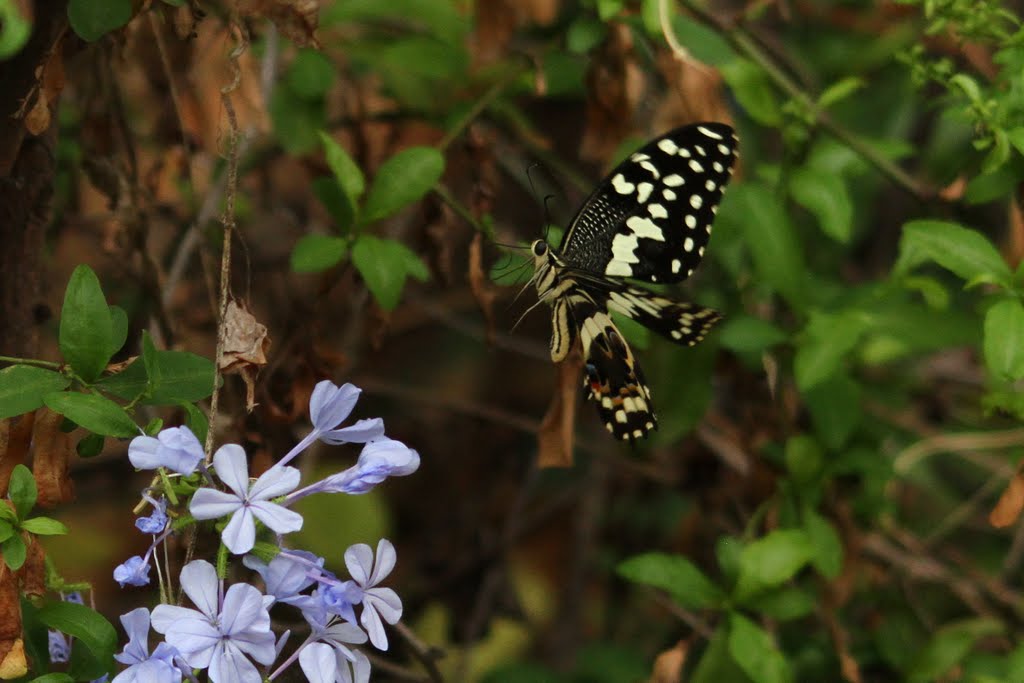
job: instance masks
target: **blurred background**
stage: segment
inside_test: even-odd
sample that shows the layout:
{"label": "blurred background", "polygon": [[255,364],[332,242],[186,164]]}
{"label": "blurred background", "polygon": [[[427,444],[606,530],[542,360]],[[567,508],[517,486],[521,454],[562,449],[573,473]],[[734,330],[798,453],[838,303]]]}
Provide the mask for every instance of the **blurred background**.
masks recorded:
{"label": "blurred background", "polygon": [[[373,680],[614,683],[625,681],[1024,681],[1022,582],[1024,481],[1017,469],[1023,445],[1024,309],[1021,304],[1024,53],[1019,3],[963,0],[876,2],[589,0],[158,0],[119,4],[17,0],[11,5],[35,18],[30,60],[5,66],[5,105],[48,152],[38,180],[45,188],[33,241],[9,251],[4,268],[22,270],[9,324],[35,336],[1,352],[57,360],[56,321],[68,276],[80,262],[96,269],[108,298],[129,313],[129,345],[115,361],[136,356],[140,331],[149,330],[159,346],[214,357],[223,214],[235,212],[230,291],[267,329],[266,361],[251,365],[252,408],[240,376],[226,376],[215,423],[216,443],[241,442],[264,469],[307,433],[308,397],[316,381],[352,382],[364,390],[354,417],[383,417],[388,435],[420,451],[421,469],[364,495],[307,499],[305,528],[292,539],[340,568],[345,547],[387,536],[399,552],[390,584],[404,599],[406,633],[397,633]],[[495,246],[555,237],[609,169],[647,139],[693,121],[727,121],[740,135],[740,164],[720,208],[705,260],[692,278],[665,293],[723,311],[724,323],[697,348],[679,348],[632,325],[624,328],[651,386],[661,429],[633,447],[611,440],[581,394],[578,362],[556,367],[548,358],[549,313],[542,307],[511,328],[536,295],[512,298],[531,273],[523,251]],[[148,479],[130,470],[124,441],[108,439],[102,454],[73,464],[77,501],[53,511],[73,532],[46,545],[64,576],[93,582],[97,608],[113,618],[139,601],[109,579],[113,566],[147,547],[128,513]],[[368,179],[397,176],[394,207],[356,213],[339,146]],[[352,465],[358,447],[318,447],[298,461],[308,479]],[[444,158],[440,176],[408,169],[424,147]],[[181,424],[181,411],[141,409],[139,417]]]}

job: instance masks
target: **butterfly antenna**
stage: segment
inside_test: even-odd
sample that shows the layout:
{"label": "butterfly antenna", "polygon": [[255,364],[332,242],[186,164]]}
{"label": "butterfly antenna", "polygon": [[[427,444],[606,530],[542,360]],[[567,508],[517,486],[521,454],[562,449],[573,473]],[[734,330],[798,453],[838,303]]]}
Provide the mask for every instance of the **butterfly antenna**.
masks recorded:
{"label": "butterfly antenna", "polygon": [[514,331],[516,328],[529,313],[540,305],[545,302],[543,300],[539,300],[527,309],[519,318],[510,330],[510,333]]}

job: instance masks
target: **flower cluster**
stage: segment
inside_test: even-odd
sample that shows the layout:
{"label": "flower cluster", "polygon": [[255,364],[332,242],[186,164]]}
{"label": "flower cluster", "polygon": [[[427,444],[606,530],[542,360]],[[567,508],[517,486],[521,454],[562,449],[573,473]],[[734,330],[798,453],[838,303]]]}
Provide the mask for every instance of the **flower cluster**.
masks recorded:
{"label": "flower cluster", "polygon": [[[180,586],[194,607],[161,604],[151,611],[139,608],[120,617],[130,641],[117,659],[126,666],[113,683],[178,683],[203,669],[211,682],[254,683],[275,678],[296,662],[310,681],[364,683],[370,679],[370,661],[356,646],[368,643],[384,651],[389,646],[383,623],[396,624],[402,616],[402,601],[393,590],[379,585],[393,570],[397,557],[392,543],[381,538],[375,551],[365,544],[352,545],[343,555],[350,578],[342,578],[325,569],[326,560],[311,553],[282,547],[281,536],[302,529],[303,517],[289,508],[303,497],[317,493],[363,494],[389,477],[409,475],[419,467],[419,453],[385,436],[383,422],[378,418],[361,420],[349,426],[340,426],[354,408],[361,390],[348,383],[339,387],[326,380],[317,385],[309,401],[313,430],[290,453],[252,482],[243,447],[227,443],[214,453],[211,469],[205,466],[202,445],[187,427],[165,429],[155,437],[139,436],[129,445],[129,459],[138,469],[162,469],[170,476],[181,477],[192,521],[216,520],[223,547],[261,577],[265,592],[245,582],[228,585],[213,565],[203,559],[190,562],[180,571]],[[152,512],[136,521],[137,528],[154,537],[147,554],[130,558],[113,572],[120,585],[147,585],[155,551],[173,531],[167,506],[177,501],[147,493],[144,497]],[[301,472],[287,464],[317,440],[330,444],[355,443],[364,444],[355,466],[299,489]],[[310,635],[276,667],[290,633],[276,637],[271,628],[270,610],[276,605],[299,610],[310,626]],[[148,646],[150,628],[164,637],[151,652]],[[259,538],[275,538],[275,545],[255,547]]]}

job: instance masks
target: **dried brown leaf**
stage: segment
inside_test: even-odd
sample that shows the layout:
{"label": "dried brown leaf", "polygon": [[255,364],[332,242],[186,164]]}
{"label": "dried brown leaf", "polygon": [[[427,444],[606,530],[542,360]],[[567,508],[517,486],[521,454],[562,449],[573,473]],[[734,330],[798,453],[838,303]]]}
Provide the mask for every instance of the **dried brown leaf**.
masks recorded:
{"label": "dried brown leaf", "polygon": [[283,35],[299,47],[313,46],[320,47],[315,35],[318,24],[319,0],[238,0],[236,8],[240,16],[266,18],[273,22]]}
{"label": "dried brown leaf", "polygon": [[573,463],[573,453],[576,401],[583,362],[581,354],[576,348],[563,362],[556,364],[557,372],[557,380],[550,404],[538,431],[538,464],[539,468],[571,467]]}
{"label": "dried brown leaf", "polygon": [[6,494],[11,474],[15,466],[27,461],[32,437],[35,413],[29,413],[21,416],[0,421],[0,497]]}
{"label": "dried brown leaf", "polygon": [[45,562],[46,558],[45,551],[42,546],[35,537],[31,537],[27,549],[26,559],[22,566],[17,572],[22,592],[27,595],[38,596],[44,595],[46,591],[46,569]]}
{"label": "dried brown leaf", "polygon": [[11,640],[0,640],[0,680],[8,680],[23,677],[28,671],[27,661],[24,649],[24,644],[22,638],[16,638]]}
{"label": "dried brown leaf", "polygon": [[474,20],[474,32],[472,46],[473,65],[479,68],[499,61],[504,58],[518,26],[521,22],[521,15],[517,8],[517,4],[509,0],[490,0],[477,5]]}
{"label": "dried brown leaf", "polygon": [[1018,470],[1008,483],[1007,487],[989,516],[989,521],[994,527],[1001,528],[1008,526],[1016,521],[1024,508],[1024,472]]}
{"label": "dried brown leaf", "polygon": [[488,343],[493,343],[495,336],[495,321],[493,305],[499,295],[500,290],[490,282],[483,264],[483,234],[477,233],[471,243],[469,253],[469,270],[468,277],[471,290],[484,315],[486,323],[486,336]]}
{"label": "dried brown leaf", "polygon": [[664,131],[684,124],[701,121],[716,121],[731,123],[732,117],[726,100],[723,79],[717,70],[697,62],[677,59],[671,51],[662,51],[657,60],[658,69],[666,84],[665,95],[657,109],[652,126],[657,130]]}
{"label": "dried brown leaf", "polygon": [[260,323],[245,307],[232,300],[228,304],[223,324],[224,328],[224,353],[219,365],[223,374],[239,374],[247,386],[247,409],[251,412],[255,406],[255,381],[260,369],[267,364],[266,354],[271,343],[266,326]]}
{"label": "dried brown leaf", "polygon": [[686,641],[680,640],[674,647],[659,654],[655,660],[651,676],[647,683],[678,683],[681,679],[688,652],[688,645]]}
{"label": "dried brown leaf", "polygon": [[37,414],[33,435],[33,472],[38,490],[37,504],[44,508],[51,508],[60,503],[70,502],[74,496],[74,486],[70,474],[70,463],[73,450],[70,434],[61,430],[62,416],[43,407]]}
{"label": "dried brown leaf", "polygon": [[633,39],[629,28],[623,24],[611,22],[607,38],[592,56],[586,78],[587,90],[586,125],[580,151],[581,158],[603,162],[612,155],[619,144],[633,130],[634,116],[637,106],[643,97],[646,83],[644,73],[636,61]]}
{"label": "dried brown leaf", "polygon": [[1015,269],[1024,259],[1024,212],[1021,205],[1021,196],[1015,196],[1009,203],[1009,234],[1004,244],[1003,251],[1007,262]]}

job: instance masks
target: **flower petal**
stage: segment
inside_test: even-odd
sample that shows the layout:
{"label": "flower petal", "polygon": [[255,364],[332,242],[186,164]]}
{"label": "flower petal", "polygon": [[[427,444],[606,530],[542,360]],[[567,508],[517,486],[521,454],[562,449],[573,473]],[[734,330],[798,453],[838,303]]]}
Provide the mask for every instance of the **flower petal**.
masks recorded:
{"label": "flower petal", "polygon": [[397,555],[393,545],[389,540],[382,538],[378,543],[374,568],[369,580],[368,586],[373,586],[378,584],[390,574],[396,563]]}
{"label": "flower petal", "polygon": [[222,532],[221,537],[224,544],[233,554],[243,554],[252,550],[255,540],[255,525],[250,507],[242,506],[234,513]]}
{"label": "flower petal", "polygon": [[389,588],[378,587],[366,590],[363,603],[365,609],[372,605],[373,609],[379,612],[383,619],[390,624],[395,624],[401,619],[403,608],[401,600],[395,591]]}
{"label": "flower petal", "polygon": [[372,644],[378,649],[383,651],[388,649],[388,640],[380,617],[370,604],[364,603],[360,621],[367,633]]}
{"label": "flower petal", "polygon": [[150,616],[148,608],[140,607],[120,616],[120,621],[129,639],[122,652],[115,655],[116,660],[127,665],[144,661],[149,657],[148,640],[150,625]]}
{"label": "flower petal", "polygon": [[[221,638],[221,634],[211,623],[195,610],[189,610],[193,615],[173,620],[165,632],[165,642],[176,648],[185,662],[192,668],[207,668]],[[162,623],[173,619],[169,614],[163,614],[164,608],[174,607],[167,605],[158,605],[153,612],[154,627],[158,621]]]}
{"label": "flower petal", "polygon": [[162,605],[155,606],[153,610],[151,623],[153,630],[159,633],[164,634],[178,622],[189,619],[206,618],[201,613],[194,609],[171,605]]}
{"label": "flower petal", "polygon": [[239,583],[230,586],[225,595],[222,608],[220,612],[220,630],[225,636],[232,637],[247,631],[270,632],[270,620],[268,612],[263,603],[263,596],[257,588],[245,583]]}
{"label": "flower petal", "polygon": [[135,468],[143,470],[150,469],[155,469],[162,465],[157,454],[161,444],[157,438],[146,436],[137,436],[129,444],[128,452],[129,460]]}
{"label": "flower petal", "polygon": [[180,584],[183,590],[200,612],[212,620],[216,619],[218,612],[218,602],[219,582],[215,567],[205,560],[194,560],[183,567],[180,573]]}
{"label": "flower petal", "polygon": [[381,418],[359,419],[355,424],[345,427],[324,432],[320,437],[321,441],[334,445],[345,443],[366,443],[373,440],[382,438],[384,434],[384,424]]}
{"label": "flower petal", "polygon": [[368,545],[360,543],[351,546],[345,551],[344,556],[345,563],[353,579],[361,586],[367,585],[373,568],[373,552]]}
{"label": "flower petal", "polygon": [[275,503],[265,502],[253,503],[249,508],[254,516],[269,528],[279,534],[285,534],[300,530],[303,525],[303,519],[300,514]]}
{"label": "flower petal", "polygon": [[328,380],[323,380],[316,385],[310,399],[310,417],[315,428],[321,431],[326,431],[334,428],[349,416],[357,401],[361,390],[350,383],[338,387]]}
{"label": "flower petal", "polygon": [[349,644],[361,644],[367,642],[368,638],[367,634],[356,625],[344,621],[340,622],[336,622],[326,628],[323,632],[322,638],[338,643]]}
{"label": "flower petal", "polygon": [[262,474],[252,485],[248,491],[248,500],[269,500],[289,493],[297,487],[300,481],[301,475],[297,468],[274,466]]}
{"label": "flower petal", "polygon": [[242,506],[242,501],[237,495],[209,488],[199,488],[193,496],[189,508],[192,515],[196,520],[218,519],[232,513]]}
{"label": "flower petal", "polygon": [[259,683],[263,680],[255,666],[240,650],[232,645],[232,640],[224,641],[223,647],[219,648],[211,659],[209,666],[209,678],[212,683]]}
{"label": "flower petal", "polygon": [[249,488],[249,479],[247,458],[244,449],[236,444],[225,444],[218,449],[213,458],[214,468],[220,480],[240,497],[245,499]]}
{"label": "flower petal", "polygon": [[334,651],[330,646],[322,643],[313,643],[303,648],[299,655],[299,664],[309,683],[335,683],[335,677],[337,673],[337,663]]}

